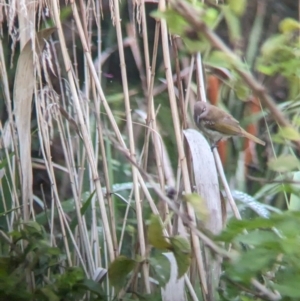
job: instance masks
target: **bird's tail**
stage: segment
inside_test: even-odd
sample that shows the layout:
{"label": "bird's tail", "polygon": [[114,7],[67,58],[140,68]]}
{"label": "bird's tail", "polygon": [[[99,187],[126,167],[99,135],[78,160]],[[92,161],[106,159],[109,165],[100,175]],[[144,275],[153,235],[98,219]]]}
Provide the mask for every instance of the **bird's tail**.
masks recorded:
{"label": "bird's tail", "polygon": [[255,142],[256,143],[260,144],[264,146],[265,146],[266,143],[258,138],[249,133],[244,130],[243,129],[242,134],[243,136]]}

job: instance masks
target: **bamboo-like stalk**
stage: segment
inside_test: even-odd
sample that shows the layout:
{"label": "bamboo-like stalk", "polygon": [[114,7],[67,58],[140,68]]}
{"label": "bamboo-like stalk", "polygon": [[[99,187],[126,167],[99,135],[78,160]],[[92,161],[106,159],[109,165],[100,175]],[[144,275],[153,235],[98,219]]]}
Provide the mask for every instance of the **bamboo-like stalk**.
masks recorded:
{"label": "bamboo-like stalk", "polygon": [[[131,114],[130,100],[129,95],[128,86],[126,65],[124,53],[123,44],[121,25],[120,15],[119,8],[119,4],[118,0],[114,0],[114,12],[115,22],[117,37],[121,71],[123,89],[125,106],[126,115],[129,140],[130,157],[135,161],[136,160],[135,147]],[[143,217],[141,204],[139,187],[138,180],[138,172],[134,166],[132,166],[132,174],[134,189],[134,194],[136,207],[136,211],[138,234],[138,239],[140,247],[140,251],[142,258],[145,258],[146,254],[145,238],[143,224]],[[145,287],[147,293],[150,293],[150,288],[149,275],[148,264],[146,260],[142,265]]]}
{"label": "bamboo-like stalk", "polygon": [[[81,134],[82,132],[82,137],[88,157],[89,164],[90,164],[94,182],[95,182],[96,192],[100,207],[104,231],[106,235],[106,239],[109,255],[111,262],[114,258],[114,254],[113,247],[109,225],[102,191],[96,163],[94,157],[92,145],[88,134],[86,126],[81,109],[79,100],[72,72],[71,63],[67,49],[65,41],[59,16],[58,7],[56,1],[54,1],[52,6],[53,14],[54,19],[58,30],[58,34],[60,42],[65,66],[68,78],[73,99],[73,103],[77,113]],[[76,6],[73,1],[72,7],[77,27],[80,22]],[[86,50],[89,48],[85,48]]]}
{"label": "bamboo-like stalk", "polygon": [[[167,26],[166,21],[162,19],[161,22],[162,44],[163,48],[163,54],[167,81],[168,87],[170,104],[172,115],[173,122],[177,145],[179,157],[180,164],[182,171],[182,177],[184,189],[185,193],[191,193],[191,186],[189,177],[188,168],[183,145],[182,136],[179,119],[172,77],[170,59],[169,53],[168,36]],[[200,281],[202,289],[202,294],[205,301],[208,291],[207,284],[207,280],[204,263],[201,252],[200,243],[198,238],[193,231],[191,235],[193,249],[196,259],[198,271],[200,277]],[[192,220],[193,225],[196,225],[195,215],[193,207],[188,202],[187,207],[187,211],[189,216]],[[159,10],[164,11],[166,7],[166,4],[164,0],[159,0]]]}

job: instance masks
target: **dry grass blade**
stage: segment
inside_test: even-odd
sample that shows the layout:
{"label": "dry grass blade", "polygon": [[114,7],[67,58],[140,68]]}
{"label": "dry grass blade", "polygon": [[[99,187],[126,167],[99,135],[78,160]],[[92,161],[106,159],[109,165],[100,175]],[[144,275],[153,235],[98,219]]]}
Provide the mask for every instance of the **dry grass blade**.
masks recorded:
{"label": "dry grass blade", "polygon": [[55,28],[50,28],[38,32],[36,36],[35,45],[36,53],[33,52],[32,47],[32,42],[31,40],[27,42],[22,51],[18,60],[15,78],[13,95],[15,108],[14,109],[15,118],[19,141],[22,176],[22,195],[24,210],[24,220],[28,220],[29,216],[28,205],[28,201],[32,201],[32,175],[31,152],[31,135],[30,131],[31,109],[32,96],[35,83],[34,60],[34,56],[40,54],[44,44],[44,40],[50,36],[54,32]]}
{"label": "dry grass blade", "polygon": [[[205,203],[208,214],[207,219],[205,222],[205,227],[215,234],[219,233],[222,229],[222,213],[218,177],[212,152],[206,140],[202,134],[192,129],[188,129],[183,132],[187,139],[193,162],[193,169],[197,193],[201,196]],[[214,284],[218,285],[221,269],[221,262],[212,258],[208,253],[206,257],[207,263],[207,270],[209,289],[209,294],[213,297],[215,290]]]}
{"label": "dry grass blade", "polygon": [[219,233],[222,229],[222,218],[219,186],[217,172],[215,165],[214,159],[210,148],[206,140],[201,133],[192,129],[188,129],[183,132],[186,138],[192,155],[195,180],[197,192],[206,202],[207,207],[209,212],[209,217],[205,224],[206,228],[215,234]]}
{"label": "dry grass blade", "polygon": [[184,278],[177,279],[177,264],[173,253],[169,252],[170,253],[164,253],[164,256],[169,260],[170,264],[170,278],[164,289],[162,289],[162,300],[165,301],[182,301],[186,300],[184,288]]}

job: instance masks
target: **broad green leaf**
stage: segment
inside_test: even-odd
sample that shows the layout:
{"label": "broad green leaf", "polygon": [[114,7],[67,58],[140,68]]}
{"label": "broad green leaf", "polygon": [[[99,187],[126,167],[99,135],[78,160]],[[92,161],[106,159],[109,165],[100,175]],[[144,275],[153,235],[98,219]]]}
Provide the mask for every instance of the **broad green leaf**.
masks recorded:
{"label": "broad green leaf", "polygon": [[274,52],[278,50],[281,46],[286,44],[287,42],[287,37],[283,36],[285,35],[281,35],[277,34],[279,35],[274,35],[265,41],[261,48],[261,52],[264,57],[267,57],[273,55]]}
{"label": "broad green leaf", "polygon": [[278,236],[273,232],[269,231],[260,230],[256,230],[250,232],[246,234],[241,234],[236,237],[235,241],[249,245],[254,246],[258,246],[262,245],[275,248],[278,248],[279,242]]}
{"label": "broad green leaf", "polygon": [[120,255],[111,263],[108,269],[108,274],[110,282],[111,285],[117,288],[118,288],[122,287],[127,275],[134,269],[137,263],[133,260],[124,256]]}
{"label": "broad green leaf", "polygon": [[[104,293],[102,289],[100,284],[90,279],[84,279],[84,280],[81,284],[80,282],[80,286],[82,286],[87,289],[91,292],[93,293],[101,296],[105,294]],[[103,300],[105,300],[104,297]]]}
{"label": "broad green leaf", "polygon": [[189,242],[184,238],[180,236],[176,236],[169,239],[172,245],[172,251],[174,254],[177,263],[178,269],[178,273],[177,278],[179,279],[180,278],[186,273],[190,266],[191,260],[191,250]]}
{"label": "broad green leaf", "polygon": [[242,16],[244,14],[246,7],[247,4],[247,0],[229,0],[227,1],[230,8],[237,16]]}
{"label": "broad green leaf", "polygon": [[287,19],[282,20],[279,25],[279,29],[282,33],[286,33],[298,30],[300,29],[300,23],[294,19],[290,18],[285,18]]}
{"label": "broad green leaf", "polygon": [[209,216],[209,212],[205,201],[201,196],[196,193],[191,193],[193,194],[188,194],[184,195],[184,200],[192,205],[192,208],[193,206],[197,218],[202,221],[206,221],[207,220]]}
{"label": "broad green leaf", "polygon": [[41,234],[43,230],[43,227],[36,222],[32,221],[27,221],[29,222],[24,223],[24,227],[29,233],[34,234]]}
{"label": "broad green leaf", "polygon": [[208,59],[208,63],[212,66],[217,68],[221,68],[222,67],[228,69],[230,69],[234,63],[234,58],[232,57],[230,57],[224,53],[220,51],[216,50],[211,53]]}
{"label": "broad green leaf", "polygon": [[248,98],[249,100],[250,90],[241,80],[238,80],[235,84],[234,88],[237,98],[243,101],[246,101]]}
{"label": "broad green leaf", "polygon": [[239,256],[238,260],[233,263],[233,264],[229,266],[227,273],[230,278],[235,281],[248,281],[258,273],[265,270],[270,270],[277,259],[279,252],[275,249],[259,248],[254,249],[249,249],[244,253]]}
{"label": "broad green leaf", "polygon": [[214,26],[218,18],[219,14],[218,10],[217,10],[214,8],[207,8],[203,17],[202,18],[205,23],[211,28]]}
{"label": "broad green leaf", "polygon": [[230,242],[237,236],[242,233],[245,229],[249,231],[254,229],[261,228],[272,228],[274,225],[274,220],[270,219],[266,219],[261,217],[257,217],[257,218],[249,220],[241,220],[231,219],[228,224],[226,229],[219,235],[215,237],[216,240],[221,241]]}
{"label": "broad green leaf", "polygon": [[286,172],[294,170],[299,168],[300,166],[298,159],[295,156],[291,155],[282,155],[276,158],[272,158],[268,163],[269,168],[274,171],[279,172]]}
{"label": "broad green leaf", "polygon": [[153,278],[159,282],[160,286],[164,287],[167,282],[169,281],[170,277],[170,261],[163,254],[159,253],[156,252],[154,255],[149,258],[150,268],[151,273]]}
{"label": "broad green leaf", "polygon": [[188,28],[189,28],[187,21],[180,15],[172,9],[169,9],[163,12],[158,10],[151,13],[151,16],[158,19],[165,19],[168,25],[170,32],[174,34],[183,35],[184,31]]}
{"label": "broad green leaf", "polygon": [[284,138],[284,139],[291,140],[300,140],[300,133],[297,131],[292,127],[283,127],[279,130],[278,134]]}
{"label": "broad green leaf", "polygon": [[290,269],[283,271],[283,273],[284,277],[280,277],[280,281],[277,281],[279,282],[273,284],[274,289],[275,289],[283,296],[292,298],[294,299],[287,299],[290,300],[299,300],[300,298],[300,292],[299,288],[300,278],[299,272],[295,271],[292,273],[289,271]]}
{"label": "broad green leaf", "polygon": [[148,235],[149,243],[154,247],[160,249],[169,249],[171,245],[170,244],[163,235],[163,228],[161,224],[160,219],[158,215],[152,215],[151,217],[150,224],[148,228]]}

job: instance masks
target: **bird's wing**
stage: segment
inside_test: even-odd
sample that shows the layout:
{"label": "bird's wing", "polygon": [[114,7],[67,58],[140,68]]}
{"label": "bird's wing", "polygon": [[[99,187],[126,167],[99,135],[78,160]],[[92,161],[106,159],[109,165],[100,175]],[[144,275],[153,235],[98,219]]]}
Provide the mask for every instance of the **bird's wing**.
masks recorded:
{"label": "bird's wing", "polygon": [[224,118],[220,119],[219,119],[217,123],[207,119],[203,119],[202,121],[208,129],[215,131],[217,131],[225,135],[231,136],[236,135],[240,135],[242,132],[242,130],[240,126],[239,127],[239,122],[230,116],[225,116]]}

